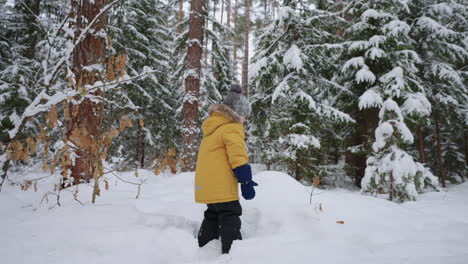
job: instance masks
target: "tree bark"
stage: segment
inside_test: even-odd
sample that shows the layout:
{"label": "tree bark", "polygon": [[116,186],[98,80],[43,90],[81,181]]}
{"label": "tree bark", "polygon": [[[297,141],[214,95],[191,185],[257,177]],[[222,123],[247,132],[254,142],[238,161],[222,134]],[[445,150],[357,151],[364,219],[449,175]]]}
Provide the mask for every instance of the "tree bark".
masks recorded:
{"label": "tree bark", "polygon": [[224,1],[222,0],[221,13],[221,19],[220,22],[221,20],[221,25],[223,25],[224,11]]}
{"label": "tree bark", "polygon": [[195,170],[196,157],[198,144],[198,132],[197,121],[198,103],[200,84],[202,50],[201,44],[203,33],[204,18],[203,9],[203,0],[192,0],[189,21],[189,37],[187,51],[187,69],[188,73],[185,82],[185,96],[183,106],[183,129],[182,133],[184,145],[182,154],[183,164],[183,172]]}
{"label": "tree bark", "polygon": [[394,174],[390,173],[390,181],[389,196],[389,200],[392,201],[393,201],[393,197],[394,189],[393,191],[394,187],[393,189],[394,185],[394,180],[393,175]]}
{"label": "tree bark", "polygon": [[[216,20],[216,1],[213,1],[213,19]],[[214,57],[212,53],[211,60],[211,65],[214,65]],[[211,51],[213,51],[214,47],[214,42],[212,39],[211,46]],[[213,21],[212,23],[211,29],[214,33],[214,26],[215,28]],[[208,50],[206,50],[206,53],[208,53]]]}
{"label": "tree bark", "polygon": [[237,23],[238,5],[238,0],[235,0],[234,15],[234,19],[233,24],[234,22],[234,31],[235,35],[233,45],[233,60],[235,68],[235,74],[237,77]]}
{"label": "tree bark", "polygon": [[141,150],[141,127],[142,126],[138,125],[137,132],[136,144],[135,157],[135,163],[137,167],[140,162],[140,160],[141,154],[140,156]]}
{"label": "tree bark", "polygon": [[230,26],[231,22],[230,23],[231,17],[231,0],[227,0],[226,5],[227,21],[228,22],[226,24],[228,28],[232,27]]}
{"label": "tree bark", "polygon": [[[74,49],[72,71],[75,77],[76,84],[75,89],[79,90],[85,85],[92,85],[98,80],[97,76],[84,71],[82,67],[97,64],[101,64],[105,63],[106,47],[106,39],[98,34],[105,31],[107,24],[107,14],[103,13],[91,27],[92,30],[88,31],[84,38]],[[104,90],[98,89],[90,94],[96,98],[92,101],[86,97],[80,104],[69,104],[70,109],[70,113],[73,113],[71,120],[66,121],[67,131],[67,139],[72,142],[71,136],[73,131],[81,129],[86,131],[91,138],[97,139],[101,138],[102,131],[103,111],[103,106],[102,99]],[[107,0],[96,0],[92,1],[71,0],[71,6],[70,17],[74,22],[70,25],[75,28],[74,41],[76,41],[82,32],[87,26],[100,12],[103,7],[107,4]],[[71,175],[74,179],[74,184],[79,184],[81,179],[88,182],[93,176],[95,168],[93,165],[98,157],[93,157],[87,152],[82,149],[75,150],[76,159],[71,168]],[[81,144],[74,144],[78,146]]]}
{"label": "tree bark", "polygon": [[250,0],[246,0],[245,3],[246,7],[245,22],[246,31],[245,29],[244,48],[244,53],[242,71],[242,86],[245,97],[249,95],[248,78],[248,74],[249,52],[249,44],[250,22]]}
{"label": "tree bark", "polygon": [[439,167],[439,181],[442,185],[442,187],[446,188],[445,179],[445,172],[443,159],[442,152],[442,146],[440,132],[440,126],[438,117],[436,114],[435,119],[436,131],[437,151]]}
{"label": "tree bark", "polygon": [[179,34],[180,33],[182,32],[182,28],[181,24],[183,19],[183,6],[184,0],[179,0],[179,4],[178,19],[178,26],[177,30]]}
{"label": "tree bark", "polygon": [[419,124],[417,127],[418,143],[418,147],[420,155],[420,161],[423,165],[424,164],[426,163],[425,159],[424,146],[423,129]]}

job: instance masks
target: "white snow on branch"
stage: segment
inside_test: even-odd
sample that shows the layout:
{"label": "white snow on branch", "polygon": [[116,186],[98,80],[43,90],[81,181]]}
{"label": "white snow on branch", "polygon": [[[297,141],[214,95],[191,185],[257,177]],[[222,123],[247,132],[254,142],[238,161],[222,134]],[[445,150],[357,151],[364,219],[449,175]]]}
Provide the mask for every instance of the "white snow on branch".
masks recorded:
{"label": "white snow on branch", "polygon": [[103,70],[103,68],[102,64],[97,63],[99,64],[94,64],[86,66],[83,66],[83,70],[89,72],[97,71],[98,72],[102,72]]}
{"label": "white snow on branch", "polygon": [[306,149],[310,147],[313,147],[318,149],[320,148],[320,144],[319,140],[315,137],[311,135],[295,134],[289,134],[288,136],[287,134],[287,139],[282,140],[286,141],[293,146],[299,149]]}
{"label": "white snow on branch", "polygon": [[277,19],[281,21],[287,19],[290,15],[294,14],[295,10],[288,6],[282,6],[284,7],[280,7],[277,12],[278,17]]}
{"label": "white snow on branch", "polygon": [[[63,101],[69,96],[73,96],[77,92],[69,89],[68,93],[58,92],[54,95],[49,97],[46,93],[44,89],[25,110],[21,117],[22,118],[16,118],[12,121],[15,127],[8,132],[10,137],[10,138],[14,138],[18,132],[18,130],[22,122],[29,118],[34,116],[39,113],[49,111],[50,107]],[[46,103],[40,103],[44,101]]]}
{"label": "white snow on branch", "polygon": [[251,77],[249,78],[255,78],[264,67],[267,66],[268,59],[266,57],[262,57],[262,58],[256,61],[250,66],[249,74]]}
{"label": "white snow on branch", "polygon": [[302,69],[303,65],[303,63],[301,57],[302,54],[300,49],[294,44],[293,44],[288,51],[284,54],[283,60],[284,66],[285,64],[288,69],[294,69],[298,70]]}
{"label": "white snow on branch", "polygon": [[309,108],[315,110],[316,108],[316,103],[314,99],[308,94],[301,89],[299,89],[299,91],[292,97],[294,98],[298,98],[307,102],[308,102],[308,104]]}
{"label": "white snow on branch", "polygon": [[386,146],[388,138],[391,137],[394,132],[393,126],[388,122],[383,122],[383,123],[379,125],[375,131],[375,141],[372,146],[374,152],[378,152],[378,151]]}
{"label": "white snow on branch", "polygon": [[410,26],[406,23],[402,21],[398,20],[394,20],[390,22],[383,26],[383,30],[387,36],[397,37],[402,34],[407,35],[410,30]]}
{"label": "white snow on branch", "polygon": [[400,67],[395,67],[389,72],[380,77],[379,81],[383,83],[385,88],[384,93],[389,95],[391,96],[400,97],[403,90],[404,90],[406,83],[404,79],[404,73],[402,68]]}
{"label": "white snow on branch", "polygon": [[361,110],[367,108],[375,107],[379,107],[382,105],[383,101],[381,95],[373,90],[374,89],[370,89],[363,93],[359,98],[359,109]]}
{"label": "white snow on branch", "polygon": [[355,57],[345,62],[345,63],[342,68],[342,72],[346,72],[350,67],[357,69],[364,65],[364,58],[362,57]]}
{"label": "white snow on branch", "polygon": [[419,116],[429,116],[431,112],[431,105],[429,101],[424,94],[420,93],[415,93],[413,94],[409,94],[406,99],[401,108],[402,113],[405,115],[414,115],[412,114]]}
{"label": "white snow on branch", "polygon": [[374,60],[380,58],[387,56],[386,55],[385,51],[377,47],[372,47],[372,48],[367,51],[366,50],[365,57],[367,58],[371,58],[369,59]]}
{"label": "white snow on branch", "polygon": [[400,109],[398,105],[395,101],[390,98],[388,98],[383,104],[381,109],[379,113],[379,117],[381,120],[384,116],[385,112],[394,112],[397,116],[396,120],[399,121],[403,121],[403,117]]}
{"label": "white snow on branch", "polygon": [[365,64],[364,67],[356,73],[355,80],[359,83],[363,82],[367,82],[371,84],[375,82],[376,78],[376,77],[369,69]]}
{"label": "white snow on branch", "polygon": [[289,79],[290,79],[293,77],[293,73],[290,73],[276,86],[272,95],[272,104],[275,102],[278,97],[285,97],[285,92],[289,91],[290,87],[288,83]]}

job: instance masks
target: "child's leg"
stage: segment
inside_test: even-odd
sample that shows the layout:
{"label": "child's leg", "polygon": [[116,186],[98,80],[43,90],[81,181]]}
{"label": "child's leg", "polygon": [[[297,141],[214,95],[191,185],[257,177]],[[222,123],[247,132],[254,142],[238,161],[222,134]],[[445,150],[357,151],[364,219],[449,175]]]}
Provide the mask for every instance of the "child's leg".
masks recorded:
{"label": "child's leg", "polygon": [[242,208],[239,201],[231,201],[233,202],[222,203],[216,204],[216,208],[218,212],[220,227],[220,233],[222,245],[222,253],[229,253],[233,240],[242,239],[240,231],[241,227],[241,222],[240,217],[242,214]]}
{"label": "child's leg", "polygon": [[202,247],[212,240],[214,239],[218,239],[219,237],[219,228],[218,215],[211,204],[207,204],[208,208],[207,209],[204,213],[204,219],[201,225],[198,235],[198,242],[200,247]]}

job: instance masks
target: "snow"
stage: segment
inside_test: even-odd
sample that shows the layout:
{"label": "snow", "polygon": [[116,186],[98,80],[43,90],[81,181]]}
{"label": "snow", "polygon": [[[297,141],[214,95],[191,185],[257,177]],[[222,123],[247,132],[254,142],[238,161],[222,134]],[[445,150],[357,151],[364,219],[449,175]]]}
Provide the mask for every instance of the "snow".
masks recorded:
{"label": "snow", "polygon": [[360,110],[367,108],[376,107],[380,107],[382,104],[382,96],[374,90],[370,89],[363,93],[364,94],[359,97],[359,104],[358,106]]}
{"label": "snow", "polygon": [[376,78],[376,77],[369,69],[365,64],[364,67],[357,72],[355,78],[357,83],[366,82],[370,83],[371,84],[375,82]]}
{"label": "snow", "polygon": [[395,67],[390,71],[379,78],[379,81],[383,83],[384,84],[386,89],[385,89],[384,93],[392,96],[399,97],[400,97],[402,92],[405,88],[406,83],[404,78],[403,69],[400,67]]}
{"label": "snow", "polygon": [[379,113],[379,118],[382,119],[385,113],[388,112],[394,112],[397,116],[396,120],[400,121],[401,122],[403,121],[403,117],[401,113],[401,111],[398,105],[395,101],[390,98],[388,98],[383,104],[381,109]]}
{"label": "snow", "polygon": [[374,151],[377,152],[386,146],[386,142],[389,137],[391,137],[394,131],[393,126],[387,122],[383,122],[383,123],[379,125],[375,131],[375,141],[372,146]]}
{"label": "snow", "polygon": [[420,93],[413,93],[408,95],[406,99],[401,108],[402,113],[406,115],[410,115],[414,114],[418,116],[429,116],[431,112],[431,105],[430,103],[424,94]]}
{"label": "snow", "polygon": [[410,30],[410,26],[406,23],[398,20],[394,20],[383,26],[383,31],[389,36],[393,37],[397,37],[403,34],[408,34]]}
{"label": "snow", "polygon": [[278,9],[278,15],[277,20],[282,21],[288,18],[289,16],[294,14],[295,12],[295,10],[288,6],[283,6]]}
{"label": "snow", "polygon": [[[243,207],[242,224],[243,240],[234,242],[229,256],[220,256],[220,243],[217,239],[200,249],[195,238],[206,206],[193,202],[193,173],[154,176],[150,171],[140,170],[137,177],[147,179],[147,183],[143,185],[139,199],[135,199],[136,187],[119,181],[111,176],[106,176],[110,184],[110,191],[103,190],[95,205],[89,203],[92,185],[80,184],[79,198],[84,205],[74,201],[70,191],[62,191],[61,206],[50,209],[44,204],[38,208],[39,201],[45,186],[39,184],[39,191],[20,191],[19,187],[6,184],[0,195],[0,225],[2,229],[0,240],[0,253],[3,263],[90,263],[137,263],[141,264],[150,263],[256,263],[280,264],[287,263],[348,263],[373,264],[378,263],[447,264],[464,263],[468,255],[466,249],[468,245],[468,183],[449,187],[448,191],[426,193],[419,196],[419,201],[400,204],[342,189],[328,190],[315,189],[310,206],[310,187],[303,186],[287,175],[279,172],[266,171],[255,174],[254,178],[259,184],[256,198],[250,201],[240,200]],[[132,172],[125,172],[118,175],[127,180],[136,181]],[[31,170],[30,175],[37,177],[40,173]],[[317,210],[320,204],[324,212]]]}
{"label": "snow", "polygon": [[343,64],[342,72],[345,72],[351,68],[355,68],[356,69],[361,67],[359,66],[363,66],[365,65],[363,57],[354,57],[347,61],[346,61],[344,65]]}
{"label": "snow", "polygon": [[[320,148],[320,144],[319,140],[315,137],[310,135],[296,134],[289,134],[285,140],[286,141],[296,148],[301,149],[305,149],[309,147],[313,147],[318,149]],[[281,137],[279,141],[280,143],[284,140]]]}
{"label": "snow", "polygon": [[375,60],[386,56],[386,52],[381,49],[376,47],[373,47],[367,51],[366,52],[365,54],[366,58],[370,58],[371,60]]}
{"label": "snow", "polygon": [[285,66],[286,65],[288,69],[294,69],[298,70],[302,69],[303,65],[303,63],[301,57],[301,51],[294,43],[290,48],[285,54],[283,58],[283,62]]}

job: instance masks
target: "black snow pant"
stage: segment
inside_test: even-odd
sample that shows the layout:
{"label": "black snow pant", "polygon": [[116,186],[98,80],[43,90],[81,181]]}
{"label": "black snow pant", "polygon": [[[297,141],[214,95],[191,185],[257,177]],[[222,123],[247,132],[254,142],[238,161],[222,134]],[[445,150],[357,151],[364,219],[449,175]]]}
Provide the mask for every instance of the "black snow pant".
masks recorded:
{"label": "black snow pant", "polygon": [[212,240],[221,237],[222,249],[222,254],[229,253],[233,240],[240,240],[242,239],[240,231],[241,225],[240,217],[242,214],[242,208],[238,200],[229,202],[221,203],[207,204],[208,208],[204,213],[204,219],[201,225],[198,235],[198,242],[200,247],[202,247]]}

